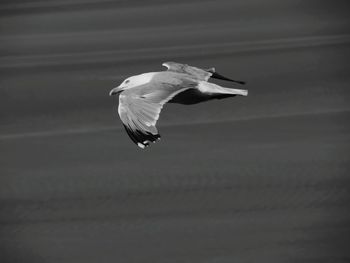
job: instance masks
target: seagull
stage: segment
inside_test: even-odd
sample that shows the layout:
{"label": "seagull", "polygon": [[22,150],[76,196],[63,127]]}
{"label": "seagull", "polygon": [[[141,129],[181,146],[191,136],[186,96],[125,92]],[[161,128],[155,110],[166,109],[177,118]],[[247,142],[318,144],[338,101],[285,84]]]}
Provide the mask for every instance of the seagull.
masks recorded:
{"label": "seagull", "polygon": [[240,84],[245,84],[245,82],[227,78],[215,72],[215,68],[203,69],[187,65],[174,62],[166,62],[161,65],[167,67],[167,71],[145,73],[127,78],[117,87],[112,89],[109,94],[110,96],[119,94],[119,100],[118,113],[127,133],[134,143],[143,149],[161,138],[156,126],[161,111],[166,102],[183,104],[187,105],[194,104],[214,99],[221,99],[238,95],[247,96],[248,90],[227,88],[208,82],[209,78],[214,78],[229,81]]}

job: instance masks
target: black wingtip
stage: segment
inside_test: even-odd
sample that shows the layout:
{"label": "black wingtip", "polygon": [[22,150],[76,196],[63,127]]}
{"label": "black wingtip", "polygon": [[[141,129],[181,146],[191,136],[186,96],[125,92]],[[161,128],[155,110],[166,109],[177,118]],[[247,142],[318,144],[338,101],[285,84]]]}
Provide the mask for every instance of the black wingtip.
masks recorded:
{"label": "black wingtip", "polygon": [[246,83],[245,81],[234,81],[237,83],[243,85],[247,84]]}
{"label": "black wingtip", "polygon": [[153,143],[161,138],[159,134],[152,134],[152,133],[139,130],[135,130],[131,129],[128,125],[123,124],[124,127],[127,133],[134,143],[141,148],[144,149],[144,148],[149,146],[152,141]]}
{"label": "black wingtip", "polygon": [[213,72],[211,76],[213,78],[224,80],[234,82],[239,84],[244,85],[247,83],[243,81],[234,80],[221,75],[216,72]]}

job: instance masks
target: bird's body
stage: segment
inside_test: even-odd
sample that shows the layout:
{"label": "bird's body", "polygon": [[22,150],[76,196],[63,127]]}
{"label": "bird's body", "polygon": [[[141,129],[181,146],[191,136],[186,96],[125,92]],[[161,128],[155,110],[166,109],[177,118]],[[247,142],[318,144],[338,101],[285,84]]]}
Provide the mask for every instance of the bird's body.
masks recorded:
{"label": "bird's body", "polygon": [[160,136],[155,126],[162,108],[164,104],[168,102],[184,104],[193,104],[212,99],[219,99],[238,95],[247,96],[247,90],[225,88],[207,81],[211,77],[227,80],[244,84],[243,82],[232,80],[217,74],[213,68],[205,70],[190,66],[173,62],[162,63],[164,66],[168,67],[168,71],[146,73],[131,77],[127,79],[118,87],[111,90],[110,95],[120,94],[118,112],[126,130],[131,139],[141,148],[148,146],[150,142],[155,142]]}

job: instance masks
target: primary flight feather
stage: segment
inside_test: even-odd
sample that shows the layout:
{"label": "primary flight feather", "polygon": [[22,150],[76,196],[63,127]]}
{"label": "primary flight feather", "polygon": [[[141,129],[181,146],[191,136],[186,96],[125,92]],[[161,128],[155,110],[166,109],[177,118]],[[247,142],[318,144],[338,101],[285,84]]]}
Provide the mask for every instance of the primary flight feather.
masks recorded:
{"label": "primary flight feather", "polygon": [[216,73],[214,68],[206,69],[202,69],[184,64],[170,62],[161,64],[169,69],[166,71],[145,73],[127,78],[117,87],[110,91],[110,95],[114,95],[119,94],[119,102],[118,113],[129,136],[140,148],[145,148],[160,138],[156,125],[160,113],[163,106],[167,103],[193,104],[213,99],[221,99],[238,95],[247,96],[248,90],[225,88],[207,81],[210,77],[229,81],[241,84],[245,84],[244,82],[230,79]]}

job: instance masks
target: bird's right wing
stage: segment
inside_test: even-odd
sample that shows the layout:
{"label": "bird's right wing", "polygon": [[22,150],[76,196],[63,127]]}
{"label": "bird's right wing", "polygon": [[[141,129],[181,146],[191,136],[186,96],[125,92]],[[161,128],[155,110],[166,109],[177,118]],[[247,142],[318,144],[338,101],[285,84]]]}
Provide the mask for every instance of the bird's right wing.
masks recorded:
{"label": "bird's right wing", "polygon": [[212,75],[215,71],[215,69],[213,68],[206,70],[201,69],[196,67],[190,66],[186,64],[182,64],[174,62],[166,62],[162,64],[162,65],[168,68],[168,71],[176,72],[181,73],[187,74],[194,78],[198,80],[207,81]]}
{"label": "bird's right wing", "polygon": [[168,71],[170,71],[182,73],[187,74],[194,78],[198,80],[204,81],[208,81],[209,78],[214,78],[228,81],[233,82],[240,84],[245,84],[245,82],[244,81],[234,80],[230,78],[224,77],[226,76],[221,75],[215,71],[215,68],[203,69],[202,69],[184,64],[173,62],[166,62],[162,64],[162,65],[168,68]]}
{"label": "bird's right wing", "polygon": [[184,87],[176,85],[164,84],[160,85],[158,84],[150,83],[128,90],[122,92],[119,97],[119,103],[118,112],[126,130],[129,136],[140,148],[144,148],[149,145],[150,142],[154,142],[161,137],[160,136],[156,127],[155,126],[159,117],[161,110],[166,103],[179,93],[189,88],[185,86]]}

